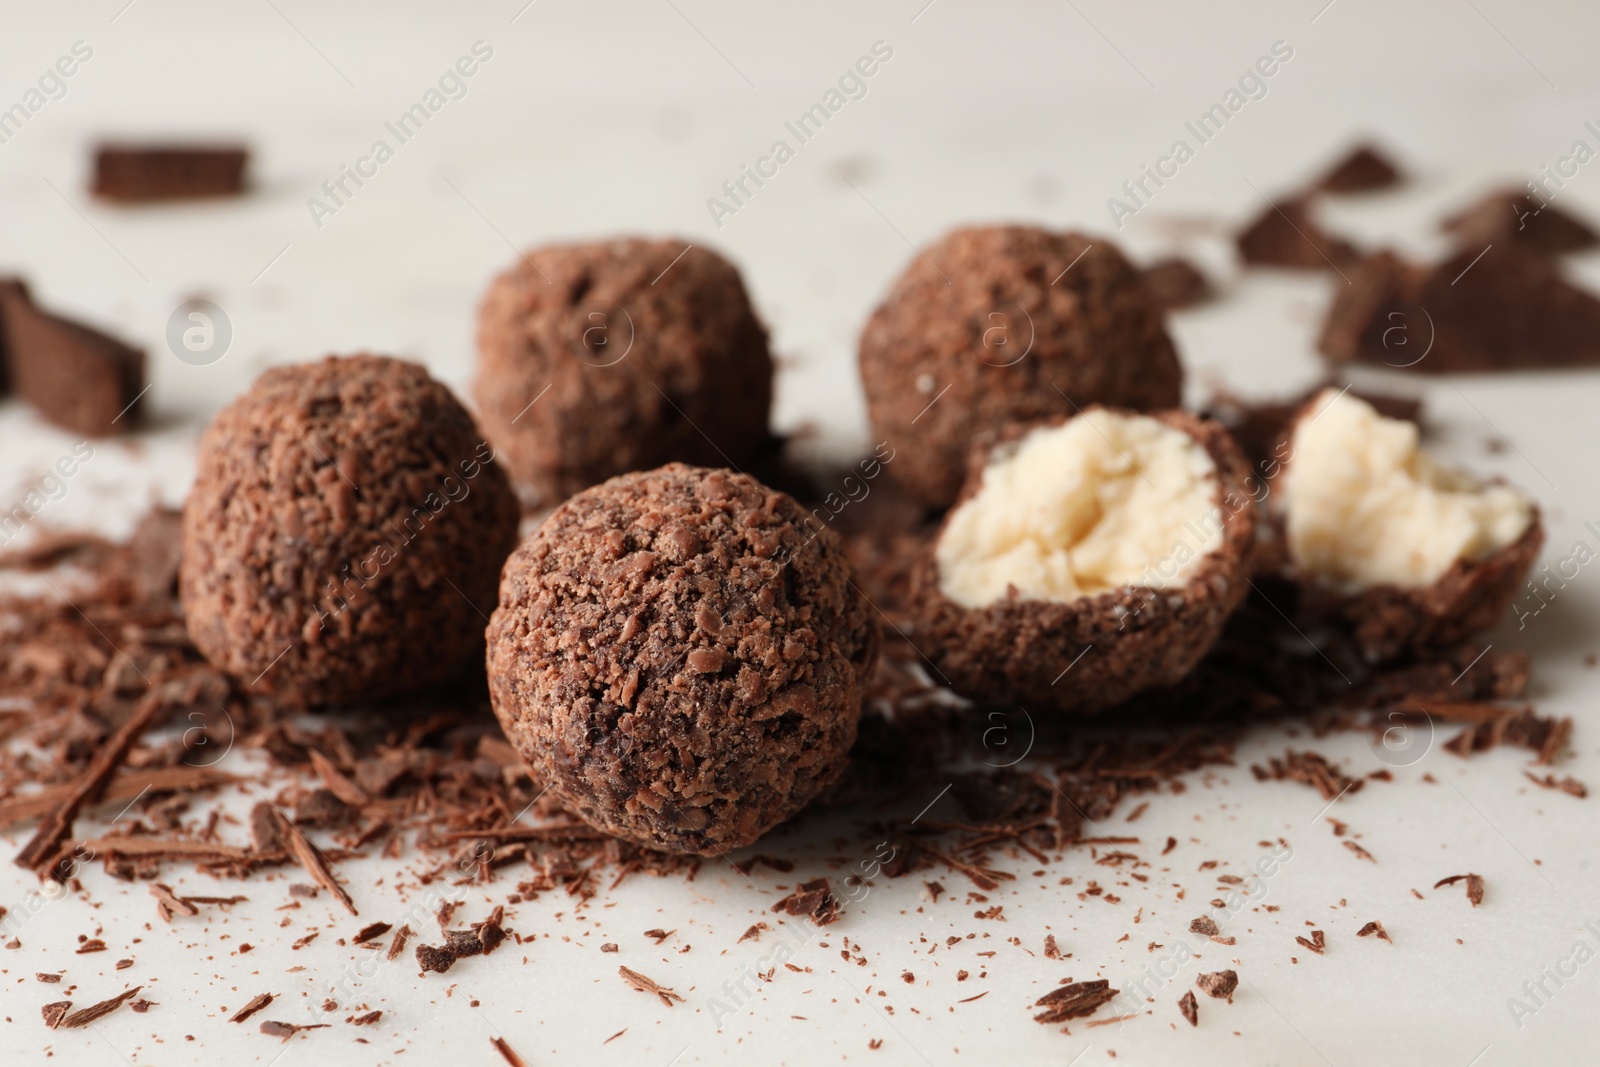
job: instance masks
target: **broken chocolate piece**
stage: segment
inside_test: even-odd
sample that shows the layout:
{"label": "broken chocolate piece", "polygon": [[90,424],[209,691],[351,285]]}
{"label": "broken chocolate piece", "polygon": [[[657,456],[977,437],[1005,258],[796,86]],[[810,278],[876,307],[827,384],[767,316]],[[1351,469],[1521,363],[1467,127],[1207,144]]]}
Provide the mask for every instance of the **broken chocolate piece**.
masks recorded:
{"label": "broken chocolate piece", "polygon": [[1353,149],[1329,170],[1316,184],[1315,188],[1323,192],[1338,193],[1365,192],[1394,187],[1402,181],[1401,172],[1390,160],[1371,144],[1363,143]]}
{"label": "broken chocolate piece", "polygon": [[92,192],[103,199],[127,203],[239,195],[244,189],[244,174],[249,152],[244,147],[229,145],[159,145],[107,144],[96,148]]}
{"label": "broken chocolate piece", "polygon": [[1513,242],[1464,249],[1432,267],[1410,264],[1389,251],[1377,252],[1346,269],[1350,285],[1339,286],[1319,337],[1319,350],[1332,361],[1359,361],[1425,373],[1454,373],[1546,367],[1590,366],[1600,362],[1600,300],[1566,280],[1559,263]]}
{"label": "broken chocolate piece", "polygon": [[1357,249],[1348,242],[1328,234],[1313,220],[1310,202],[1302,197],[1270,204],[1235,238],[1238,249],[1246,264],[1311,270],[1344,269],[1359,257]]}
{"label": "broken chocolate piece", "polygon": [[1204,274],[1188,260],[1178,257],[1169,257],[1153,263],[1143,269],[1142,274],[1147,287],[1158,304],[1167,309],[1186,308],[1202,301],[1210,294],[1210,284]]}
{"label": "broken chocolate piece", "polygon": [[1178,1002],[1180,1011],[1192,1027],[1198,1026],[1198,1005],[1192,989],[1185,992]]}
{"label": "broken chocolate piece", "polygon": [[1600,234],[1578,218],[1521,189],[1510,187],[1493,191],[1469,207],[1445,219],[1439,228],[1452,235],[1462,249],[1474,254],[1488,244],[1515,244],[1543,255],[1559,255],[1589,248],[1600,242]]}
{"label": "broken chocolate piece", "polygon": [[145,391],[145,353],[81,323],[44,311],[33,303],[24,285],[0,285],[0,320],[5,328],[3,348],[13,389],[48,420],[68,430],[87,437],[104,437],[130,428],[138,421],[140,400]]}

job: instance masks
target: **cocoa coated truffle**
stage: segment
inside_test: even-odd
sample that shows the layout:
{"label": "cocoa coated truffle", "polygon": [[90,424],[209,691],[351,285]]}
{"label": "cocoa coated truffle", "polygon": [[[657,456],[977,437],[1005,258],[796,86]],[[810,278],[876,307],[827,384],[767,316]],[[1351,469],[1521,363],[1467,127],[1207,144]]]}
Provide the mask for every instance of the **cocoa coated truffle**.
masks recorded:
{"label": "cocoa coated truffle", "polygon": [[714,252],[676,240],[623,239],[586,244],[544,247],[526,254],[491,284],[479,315],[479,366],[476,395],[484,427],[516,480],[550,504],[612,476],[673,461],[744,468],[767,435],[772,372],[766,331],[755,315],[736,268]]}
{"label": "cocoa coated truffle", "polygon": [[570,498],[521,544],[505,566],[498,605],[488,630],[488,667],[492,704],[509,738],[536,775],[569,809],[598,829],[656,848],[710,856],[748,844],[799,810],[841,774],[855,738],[864,684],[876,660],[880,637],[870,607],[857,589],[841,543],[831,529],[805,526],[805,511],[792,499],[740,473],[672,464],[656,470],[623,475]]}
{"label": "cocoa coated truffle", "polygon": [[184,508],[180,588],[190,636],[207,659],[253,688],[305,706],[369,700],[447,679],[482,651],[486,613],[493,605],[500,565],[516,544],[519,506],[507,480],[469,415],[449,390],[417,365],[372,354],[271,369],[215,417],[200,441],[198,477]]}
{"label": "cocoa coated truffle", "polygon": [[1015,702],[1032,712],[1091,713],[1111,707],[1146,689],[1177,683],[1210,650],[1247,592],[1260,485],[1249,477],[1248,463],[1222,425],[1177,411],[1148,415],[1096,407],[1070,419],[1006,428],[997,443],[976,449],[968,481],[938,536],[919,562],[913,580],[917,643],[946,683],[973,700]]}
{"label": "cocoa coated truffle", "polygon": [[1495,624],[1522,586],[1544,540],[1538,507],[1522,492],[1445,465],[1420,449],[1416,424],[1382,416],[1373,406],[1349,393],[1326,388],[1307,402],[1286,429],[1276,453],[1286,457],[1266,509],[1282,549],[1281,569],[1298,584],[1298,612],[1314,623],[1333,623],[1347,628],[1367,661],[1380,662],[1435,648],[1452,647]]}
{"label": "cocoa coated truffle", "polygon": [[1160,308],[1133,265],[1108,240],[1008,225],[956,230],[915,258],[871,317],[860,340],[859,362],[875,437],[892,443],[900,454],[889,470],[925,505],[944,506],[958,496],[973,441],[1003,424],[1070,414],[1095,402],[1142,410],[1175,407],[1181,396],[1182,372]]}

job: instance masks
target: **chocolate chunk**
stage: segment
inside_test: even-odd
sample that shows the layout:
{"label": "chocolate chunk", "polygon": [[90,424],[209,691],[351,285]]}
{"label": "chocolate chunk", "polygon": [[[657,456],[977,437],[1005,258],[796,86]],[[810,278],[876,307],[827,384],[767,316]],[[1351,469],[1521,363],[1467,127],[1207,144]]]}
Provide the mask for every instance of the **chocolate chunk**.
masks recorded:
{"label": "chocolate chunk", "polygon": [[1558,255],[1590,248],[1600,242],[1600,234],[1584,222],[1543,199],[1532,196],[1520,188],[1510,187],[1493,191],[1471,206],[1441,222],[1441,229],[1450,234],[1461,248],[1474,254],[1488,244],[1515,244],[1543,255]]}
{"label": "chocolate chunk", "polygon": [[1334,362],[1359,361],[1425,373],[1452,373],[1544,367],[1590,366],[1600,362],[1600,300],[1566,280],[1558,263],[1515,242],[1465,248],[1433,267],[1409,264],[1387,250],[1373,254],[1345,271],[1351,284],[1338,287],[1319,338],[1319,350]]}
{"label": "chocolate chunk", "polygon": [[1359,257],[1354,245],[1324,231],[1313,217],[1309,199],[1297,198],[1270,204],[1236,237],[1236,244],[1244,262],[1252,265],[1314,270],[1344,270]]}
{"label": "chocolate chunk", "polygon": [[96,149],[92,192],[101,198],[124,203],[237,195],[243,191],[247,149],[236,146],[106,144]]}
{"label": "chocolate chunk", "polygon": [[81,323],[47,312],[33,303],[24,285],[0,283],[0,317],[4,326],[4,353],[13,390],[48,420],[68,430],[87,437],[102,437],[131,429],[137,421],[145,387],[145,353]]}
{"label": "chocolate chunk", "polygon": [[1142,274],[1147,287],[1158,304],[1167,309],[1186,308],[1202,301],[1210,295],[1211,286],[1204,274],[1188,260],[1177,257],[1169,257],[1153,263],[1143,269]]}
{"label": "chocolate chunk", "polygon": [[1334,193],[1365,192],[1395,187],[1402,181],[1401,171],[1373,145],[1364,143],[1357,146],[1328,170],[1315,186],[1320,191]]}

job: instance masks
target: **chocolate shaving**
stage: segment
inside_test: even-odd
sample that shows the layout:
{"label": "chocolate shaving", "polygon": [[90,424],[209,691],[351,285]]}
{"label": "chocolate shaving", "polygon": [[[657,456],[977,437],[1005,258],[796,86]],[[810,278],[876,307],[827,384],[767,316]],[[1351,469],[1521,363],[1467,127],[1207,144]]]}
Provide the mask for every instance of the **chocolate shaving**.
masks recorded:
{"label": "chocolate shaving", "polygon": [[684,999],[671,989],[660,986],[651,979],[623,965],[618,972],[631,987],[635,990],[656,995],[666,1006],[671,1007],[674,1002],[683,1003]]}
{"label": "chocolate shaving", "polygon": [[1374,920],[1368,922],[1357,931],[1357,937],[1364,937],[1375,935],[1379,938],[1392,944],[1392,940],[1388,934],[1381,921]]}
{"label": "chocolate shaving", "polygon": [[1324,931],[1317,929],[1312,929],[1310,939],[1303,936],[1297,935],[1295,939],[1298,943],[1313,953],[1320,955],[1324,954],[1326,945]]}
{"label": "chocolate shaving", "polygon": [[413,933],[409,925],[403,925],[395,934],[386,953],[386,958],[391,961],[395,959],[403,952],[406,945]]}
{"label": "chocolate shaving", "polygon": [[1179,1010],[1192,1027],[1196,1027],[1198,1023],[1198,1004],[1193,992],[1189,989],[1178,1001]]}
{"label": "chocolate shaving", "polygon": [[290,852],[317,884],[331,892],[353,916],[359,914],[350,896],[335,878],[322,855],[296,826],[290,823],[283,813],[274,807],[270,809],[272,817],[276,821],[278,837],[287,843]]}
{"label": "chocolate shaving", "polygon": [[1344,847],[1354,853],[1358,859],[1363,859],[1375,863],[1378,861],[1365,849],[1354,841],[1346,839],[1341,842]]}
{"label": "chocolate shaving", "polygon": [[1546,789],[1558,790],[1578,798],[1586,798],[1588,794],[1586,785],[1577,779],[1567,776],[1557,780],[1553,774],[1547,774],[1543,777],[1537,776],[1530,772],[1524,771],[1525,776],[1535,784]]}
{"label": "chocolate shaving", "polygon": [[1282,780],[1295,781],[1310,785],[1316,789],[1324,800],[1331,800],[1348,791],[1352,793],[1359,791],[1363,783],[1360,779],[1352,779],[1346,776],[1327,760],[1316,753],[1287,750],[1284,759],[1271,758],[1266,769],[1254,764],[1251,769],[1257,780]]}
{"label": "chocolate shaving", "polygon": [[767,924],[763,922],[759,922],[750,926],[741,936],[736,943],[741,943],[747,940],[759,940],[761,931],[769,928]]}
{"label": "chocolate shaving", "polygon": [[1466,880],[1466,893],[1469,900],[1474,907],[1479,905],[1482,901],[1484,893],[1484,880],[1474,872],[1462,875],[1455,875],[1442,879],[1434,884],[1435,889],[1441,888],[1462,880]]}
{"label": "chocolate shaving", "polygon": [[526,1062],[511,1047],[502,1037],[494,1036],[490,1039],[492,1046],[502,1057],[510,1067],[527,1067]]}
{"label": "chocolate shaving", "polygon": [[389,931],[392,927],[390,923],[379,921],[364,926],[352,939],[354,944],[363,944]]}
{"label": "chocolate shaving", "polygon": [[239,1023],[243,1022],[256,1013],[271,1004],[275,998],[273,994],[267,993],[262,993],[253,998],[229,1019],[230,1023]]}
{"label": "chocolate shaving", "polygon": [[1046,994],[1034,1003],[1034,1007],[1042,1007],[1046,1010],[1033,1016],[1034,1020],[1042,1024],[1054,1024],[1090,1015],[1119,994],[1119,990],[1110,988],[1108,980],[1098,979],[1082,982],[1069,982]]}
{"label": "chocolate shaving", "polygon": [[383,1012],[380,1008],[379,1010],[374,1010],[349,1020],[350,1024],[356,1026],[363,1026],[375,1024],[381,1019]]}
{"label": "chocolate shaving", "polygon": [[169,705],[153,691],[142,699],[130,718],[103,743],[88,766],[77,778],[69,791],[43,820],[34,835],[13,860],[19,867],[37,869],[58,854],[63,843],[71,833],[72,825],[80,809],[100,796],[130,750],[142,734]]}
{"label": "chocolate shaving", "polygon": [[82,1009],[63,1018],[53,1028],[70,1029],[88,1025],[113,1012],[137,994],[142,987],[136,986],[117,996]]}
{"label": "chocolate shaving", "polygon": [[328,1028],[329,1024],[318,1024],[298,1025],[285,1022],[268,1020],[261,1023],[259,1029],[261,1033],[269,1036],[280,1037],[285,1041],[302,1031],[306,1031],[320,1028]]}
{"label": "chocolate shaving", "polygon": [[72,1005],[71,1000],[48,1003],[42,1006],[41,1011],[46,1027],[52,1030],[57,1029],[70,1010]]}
{"label": "chocolate shaving", "polygon": [[153,883],[149,888],[150,894],[156,898],[159,914],[164,922],[170,923],[174,915],[191,916],[199,914],[199,908],[192,903],[176,895],[169,886],[162,883]]}

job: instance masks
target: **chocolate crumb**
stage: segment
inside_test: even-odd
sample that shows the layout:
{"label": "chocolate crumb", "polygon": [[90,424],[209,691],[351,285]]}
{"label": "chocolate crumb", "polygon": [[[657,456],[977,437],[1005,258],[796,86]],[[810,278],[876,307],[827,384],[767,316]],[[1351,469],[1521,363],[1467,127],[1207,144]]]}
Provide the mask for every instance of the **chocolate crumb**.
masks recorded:
{"label": "chocolate crumb", "polygon": [[615,953],[619,951],[619,947],[616,943],[602,943],[600,951],[603,953]]}
{"label": "chocolate crumb", "polygon": [[383,1011],[381,1009],[371,1011],[363,1015],[350,1019],[351,1025],[358,1026],[372,1025],[379,1021],[382,1017]]}
{"label": "chocolate crumb", "polygon": [[1193,1028],[1198,1025],[1198,1006],[1197,1001],[1192,990],[1188,990],[1178,1002],[1179,1010]]}
{"label": "chocolate crumb", "polygon": [[838,902],[830,890],[828,879],[824,877],[802,883],[796,890],[773,905],[772,910],[795,916],[808,915],[816,926],[823,926],[838,921],[840,914]]}
{"label": "chocolate crumb", "polygon": [[1359,859],[1363,859],[1375,863],[1378,861],[1364,848],[1352,840],[1345,840],[1341,842],[1344,847],[1354,853]]}
{"label": "chocolate crumb", "polygon": [[46,1004],[41,1009],[45,1025],[52,1030],[57,1029],[72,1007],[72,1001],[59,1001]]}
{"label": "chocolate crumb", "polygon": [[36,980],[43,983],[52,984],[59,983],[65,974],[56,974],[40,972],[36,974]]}
{"label": "chocolate crumb", "polygon": [[[757,922],[749,927],[739,939],[737,943],[741,943],[746,940],[759,940],[761,931],[769,928],[765,922]],[[606,950],[604,946],[602,951]]]}
{"label": "chocolate crumb", "polygon": [[1312,929],[1310,940],[1304,936],[1297,935],[1295,939],[1302,946],[1318,955],[1323,955],[1325,951],[1325,933],[1319,929]]}
{"label": "chocolate crumb", "polygon": [[1192,920],[1189,928],[1190,932],[1210,937],[1218,935],[1219,929],[1215,921],[1208,917],[1204,916]]}
{"label": "chocolate crumb", "polygon": [[1055,936],[1052,934],[1046,936],[1044,940],[1043,955],[1048,959],[1059,959],[1062,955],[1057,943]]}
{"label": "chocolate crumb", "polygon": [[1218,999],[1226,999],[1230,1004],[1238,985],[1238,975],[1234,970],[1228,969],[1217,972],[1204,973],[1197,976],[1196,985],[1209,996]]}

